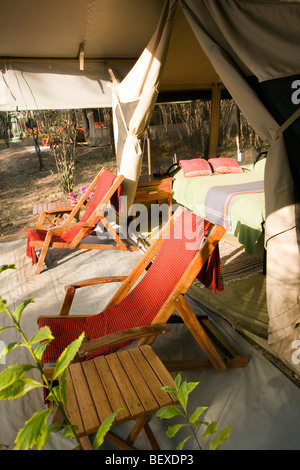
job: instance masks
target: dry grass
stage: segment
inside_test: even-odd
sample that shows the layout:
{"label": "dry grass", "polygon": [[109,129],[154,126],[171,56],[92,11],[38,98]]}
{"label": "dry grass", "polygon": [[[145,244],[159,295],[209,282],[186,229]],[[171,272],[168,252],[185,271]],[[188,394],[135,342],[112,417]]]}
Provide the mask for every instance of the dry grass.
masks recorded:
{"label": "dry grass", "polygon": [[[44,168],[40,171],[36,154],[31,141],[25,141],[21,143],[11,143],[10,149],[5,147],[4,143],[0,142],[0,243],[27,237],[23,227],[32,220],[32,210],[34,204],[44,201],[50,202],[67,199],[60,186],[60,182],[54,159],[49,149],[43,149],[42,153]],[[111,171],[116,171],[116,162],[106,149],[88,147],[84,145],[78,145],[75,168],[75,185],[74,192],[82,185],[88,185],[99,170],[105,165]]]}

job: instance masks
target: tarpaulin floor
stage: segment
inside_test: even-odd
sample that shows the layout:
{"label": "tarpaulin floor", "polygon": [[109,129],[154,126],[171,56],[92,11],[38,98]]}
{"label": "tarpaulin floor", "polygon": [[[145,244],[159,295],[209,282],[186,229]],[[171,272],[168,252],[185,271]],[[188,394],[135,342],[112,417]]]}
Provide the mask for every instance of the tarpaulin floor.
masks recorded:
{"label": "tarpaulin floor", "polygon": [[[231,432],[229,439],[221,445],[223,450],[300,450],[300,389],[224,320],[216,314],[209,312],[211,319],[236,348],[250,360],[246,367],[228,369],[222,373],[211,370],[181,372],[182,379],[200,383],[189,397],[189,413],[199,406],[207,406],[205,421],[217,421],[220,430],[230,424]],[[13,311],[21,301],[31,298],[35,300],[25,308],[22,317],[22,326],[29,338],[37,329],[36,318],[42,314],[54,314],[58,313],[64,294],[64,285],[71,282],[97,276],[127,275],[142,254],[138,252],[96,251],[68,251],[62,257],[61,250],[52,250],[54,255],[52,268],[43,270],[41,274],[36,276],[30,260],[25,255],[26,239],[0,244],[0,264],[15,264],[16,269],[4,271],[0,276],[0,296],[7,301],[8,307]],[[41,389],[36,389],[19,399],[0,402],[0,444],[12,449],[18,431],[34,412],[44,407]],[[199,357],[199,349],[183,324],[171,325],[172,334],[157,338],[152,346],[161,359]],[[95,314],[102,310],[119,285],[109,284],[83,289],[76,294],[72,314]],[[191,432],[186,428],[182,429],[175,438],[168,438],[165,433],[170,424],[178,424],[175,417],[172,422],[153,416],[150,421],[150,425],[158,440],[162,450],[175,450],[179,442]],[[0,372],[13,363],[29,363],[31,359],[23,348],[18,348],[10,353],[0,365]],[[51,438],[46,447],[49,450],[68,450],[73,448],[73,442],[56,433]],[[9,329],[1,333],[0,339],[3,345],[19,339],[15,330]],[[195,313],[200,313],[204,310],[199,302],[187,296],[187,300]],[[184,449],[199,449],[194,439],[190,439]],[[0,314],[0,327],[9,325],[5,313]],[[136,445],[141,449],[149,449],[141,436]],[[208,449],[210,440],[206,440],[201,444],[203,449]],[[108,450],[113,448],[105,444],[103,448]],[[39,379],[37,372],[33,377]]]}

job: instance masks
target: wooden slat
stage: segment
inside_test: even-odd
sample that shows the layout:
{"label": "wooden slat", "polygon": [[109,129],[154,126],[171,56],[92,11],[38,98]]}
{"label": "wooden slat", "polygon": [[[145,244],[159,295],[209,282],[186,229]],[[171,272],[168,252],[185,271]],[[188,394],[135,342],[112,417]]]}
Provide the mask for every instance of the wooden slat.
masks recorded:
{"label": "wooden slat", "polygon": [[131,415],[127,407],[127,405],[118,387],[111,371],[104,356],[101,356],[94,359],[94,362],[98,372],[101,377],[104,388],[107,396],[108,396],[112,410],[115,411],[120,408],[122,408],[122,412],[121,410],[116,417],[116,421],[119,423],[123,422],[131,418]]}
{"label": "wooden slat", "polygon": [[[174,387],[174,379],[165,367],[162,362],[152,349],[150,345],[145,345],[140,348],[141,352],[154,370],[162,385],[163,386],[167,386]],[[170,395],[172,401],[177,402],[175,398]]]}
{"label": "wooden slat", "polygon": [[73,363],[69,368],[78,402],[85,430],[87,434],[89,434],[97,431],[100,425],[99,419],[95,409],[92,397],[82,369],[81,363]]}
{"label": "wooden slat", "polygon": [[133,387],[119,359],[117,354],[110,354],[112,355],[106,356],[107,362],[114,376],[119,389],[122,394],[125,401],[133,419],[136,419],[141,416],[145,413],[145,411],[140,400]]}
{"label": "wooden slat", "polygon": [[106,417],[108,417],[113,411],[103,385],[100,377],[96,367],[93,360],[89,360],[81,363],[83,368],[86,379],[88,382],[90,391],[93,398],[94,405],[98,415],[99,421],[102,423]]}
{"label": "wooden slat", "polygon": [[74,426],[77,426],[77,434],[79,437],[83,435],[84,435],[84,427],[81,414],[79,408],[77,399],[69,369],[68,369],[66,373],[67,389],[67,406],[71,421]]}
{"label": "wooden slat", "polygon": [[51,212],[57,211],[64,210],[68,211],[73,209],[73,206],[72,206],[70,201],[59,201],[55,202],[46,202],[38,203],[33,206],[33,215],[37,215],[42,213],[45,212]]}
{"label": "wooden slat", "polygon": [[142,402],[144,409],[147,414],[151,414],[158,410],[159,406],[149,387],[149,384],[147,384],[137,368],[136,367],[132,359],[128,350],[125,350],[117,353],[130,380],[139,398]]}
{"label": "wooden slat", "polygon": [[168,394],[161,389],[162,385],[160,381],[156,375],[153,371],[152,367],[145,360],[143,355],[139,348],[134,348],[130,350],[130,354],[137,367],[144,378],[144,379],[149,385],[153,394],[158,402],[160,407],[166,406],[170,404],[170,399]]}

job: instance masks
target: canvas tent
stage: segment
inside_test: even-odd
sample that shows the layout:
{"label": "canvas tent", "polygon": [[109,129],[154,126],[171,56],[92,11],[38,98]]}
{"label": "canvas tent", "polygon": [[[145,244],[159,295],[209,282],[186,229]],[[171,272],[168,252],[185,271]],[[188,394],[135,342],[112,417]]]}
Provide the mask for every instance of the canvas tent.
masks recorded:
{"label": "canvas tent", "polygon": [[[64,107],[81,107],[85,94],[94,93],[94,106],[106,105],[108,95],[112,100],[115,111],[115,128],[118,166],[127,179],[127,196],[132,200],[140,169],[141,152],[138,140],[148,123],[158,92],[205,89],[213,89],[216,96],[224,85],[255,131],[271,144],[267,159],[265,178],[266,211],[265,240],[267,251],[267,292],[270,321],[269,342],[276,351],[299,369],[300,319],[299,303],[300,271],[299,242],[299,161],[300,125],[299,119],[300,83],[300,5],[299,1],[261,0],[164,0],[140,1],[126,0],[109,2],[100,0],[81,1],[43,2],[36,10],[31,2],[12,1],[8,3],[1,0],[0,45],[2,81],[0,88],[0,109],[11,109],[9,102],[21,109],[28,109],[32,100],[24,101],[25,85],[32,96],[36,96],[44,78],[44,95],[51,91],[53,108],[61,99],[51,76],[57,61],[62,70],[58,77],[65,83],[73,77],[73,94],[64,93]],[[118,72],[119,68],[140,57],[123,81],[126,70]],[[9,72],[16,79],[15,89],[9,81]],[[32,81],[28,84],[26,67],[30,67]],[[35,108],[47,106],[36,101]],[[93,63],[93,71],[89,73],[89,68]]]}

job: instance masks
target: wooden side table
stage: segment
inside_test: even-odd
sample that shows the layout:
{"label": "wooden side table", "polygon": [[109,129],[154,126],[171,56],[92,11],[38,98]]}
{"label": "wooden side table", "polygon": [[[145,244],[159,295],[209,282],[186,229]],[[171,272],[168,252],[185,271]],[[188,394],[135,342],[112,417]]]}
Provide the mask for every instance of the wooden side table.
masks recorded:
{"label": "wooden side table", "polygon": [[139,179],[135,196],[134,203],[138,203],[152,201],[158,201],[158,203],[163,200],[167,200],[169,208],[169,218],[172,214],[172,186],[173,178],[166,175],[155,176],[149,175],[142,175]]}
{"label": "wooden side table", "polygon": [[148,344],[88,360],[71,364],[67,370],[67,386],[68,410],[72,424],[77,426],[77,435],[86,451],[91,447],[87,436],[96,432],[102,422],[116,410],[122,409],[117,415],[113,424],[118,425],[133,420],[135,423],[127,439],[123,439],[111,431],[106,434],[106,438],[123,450],[136,449],[133,445],[141,430],[145,433],[149,444],[154,450],[159,450],[159,445],[147,422],[150,415],[154,414],[162,407],[172,405],[179,402],[174,397],[162,390],[163,386],[174,387],[174,380],[153,350]]}

